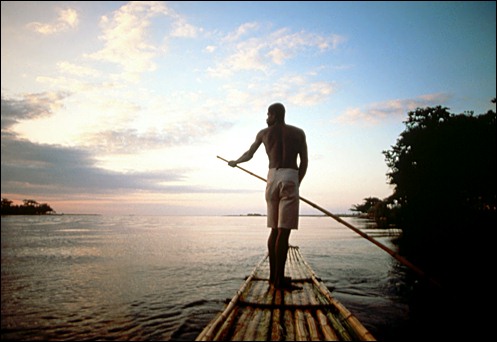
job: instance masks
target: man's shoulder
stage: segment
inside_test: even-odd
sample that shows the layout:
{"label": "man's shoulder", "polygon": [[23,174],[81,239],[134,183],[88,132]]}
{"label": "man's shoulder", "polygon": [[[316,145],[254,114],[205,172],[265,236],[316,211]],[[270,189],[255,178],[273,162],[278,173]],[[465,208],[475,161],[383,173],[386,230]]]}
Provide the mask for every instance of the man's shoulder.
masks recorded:
{"label": "man's shoulder", "polygon": [[265,128],[260,130],[257,134],[256,139],[264,139],[264,138],[267,134],[269,130],[269,127],[267,127]]}
{"label": "man's shoulder", "polygon": [[296,126],[290,125],[286,125],[289,129],[294,131],[297,132],[304,134],[304,130],[301,128]]}
{"label": "man's shoulder", "polygon": [[270,127],[268,127],[261,129],[258,133],[258,135],[262,135],[266,134],[269,130]]}

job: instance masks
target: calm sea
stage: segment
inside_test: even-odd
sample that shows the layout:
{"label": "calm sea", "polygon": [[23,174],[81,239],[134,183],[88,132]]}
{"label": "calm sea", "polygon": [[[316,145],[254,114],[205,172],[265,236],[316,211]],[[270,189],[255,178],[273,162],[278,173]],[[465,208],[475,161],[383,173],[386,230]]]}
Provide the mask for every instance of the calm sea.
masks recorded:
{"label": "calm sea", "polygon": [[[224,307],[225,300],[232,297],[250,272],[266,253],[266,240],[270,231],[265,227],[265,217],[208,217],[102,216],[65,215],[61,216],[10,216],[1,218],[1,340],[193,340],[207,323]],[[380,248],[328,217],[301,217],[299,230],[291,233],[290,244],[299,246],[305,258],[337,298],[379,339],[395,341],[404,339],[409,318],[409,307],[406,303],[406,268]],[[390,248],[397,249],[392,243],[395,231],[366,229],[366,221],[355,218],[345,219]]]}

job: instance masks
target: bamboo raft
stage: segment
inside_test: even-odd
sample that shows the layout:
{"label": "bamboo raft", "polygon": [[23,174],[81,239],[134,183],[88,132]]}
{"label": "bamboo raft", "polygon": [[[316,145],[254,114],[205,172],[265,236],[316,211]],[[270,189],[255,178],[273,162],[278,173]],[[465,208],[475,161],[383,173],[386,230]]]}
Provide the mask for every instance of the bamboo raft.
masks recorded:
{"label": "bamboo raft", "polygon": [[375,340],[371,333],[362,325],[360,321],[332,296],[330,292],[304,259],[298,247],[290,246],[288,253],[285,274],[292,278],[292,287],[288,289],[276,289],[268,284],[269,272],[269,261],[267,255],[261,260],[223,311],[218,314],[203,330],[197,337],[195,341],[282,341],[286,340],[309,341],[333,341],[352,340],[371,341]]}

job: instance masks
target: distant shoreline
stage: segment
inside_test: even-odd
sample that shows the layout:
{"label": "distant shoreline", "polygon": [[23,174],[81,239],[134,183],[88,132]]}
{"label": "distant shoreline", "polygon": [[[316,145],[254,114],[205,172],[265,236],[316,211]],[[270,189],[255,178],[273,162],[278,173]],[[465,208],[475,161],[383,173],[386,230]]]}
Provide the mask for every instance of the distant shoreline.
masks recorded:
{"label": "distant shoreline", "polygon": [[[14,216],[44,216],[48,217],[57,216],[127,216],[125,217],[134,216],[171,216],[200,217],[206,216],[209,217],[267,217],[267,214],[227,214],[205,215],[156,215],[128,214],[123,214],[111,215],[91,213],[53,213],[51,214],[1,214],[1,217]],[[328,217],[328,215],[322,214],[303,214],[298,217]],[[365,217],[355,214],[337,214],[334,216],[343,217],[350,217],[365,218]]]}
{"label": "distant shoreline", "polygon": [[[254,214],[250,213],[248,214],[234,214],[222,215],[220,216],[235,217],[265,217],[268,215],[264,214]],[[322,214],[301,214],[300,217],[328,217],[328,215]],[[357,214],[336,214],[336,216],[341,217],[351,217],[364,218]]]}
{"label": "distant shoreline", "polygon": [[69,213],[64,213],[36,214],[21,213],[17,214],[1,214],[2,217],[7,216],[104,216],[101,214],[91,214]]}

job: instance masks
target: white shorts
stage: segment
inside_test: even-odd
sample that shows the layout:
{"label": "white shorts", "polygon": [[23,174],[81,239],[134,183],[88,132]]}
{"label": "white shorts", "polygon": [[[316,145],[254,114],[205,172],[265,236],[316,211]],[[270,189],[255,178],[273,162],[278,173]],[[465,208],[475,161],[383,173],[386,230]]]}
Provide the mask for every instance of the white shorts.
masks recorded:
{"label": "white shorts", "polygon": [[267,224],[269,228],[275,228],[298,229],[299,213],[299,179],[298,170],[287,168],[281,168],[279,169],[271,168],[268,173],[265,196],[267,204]]}

